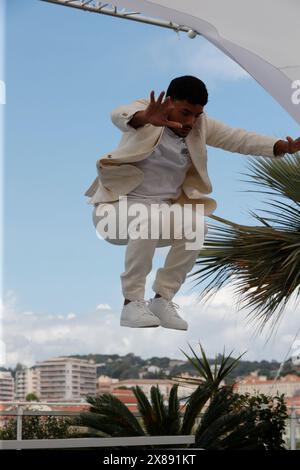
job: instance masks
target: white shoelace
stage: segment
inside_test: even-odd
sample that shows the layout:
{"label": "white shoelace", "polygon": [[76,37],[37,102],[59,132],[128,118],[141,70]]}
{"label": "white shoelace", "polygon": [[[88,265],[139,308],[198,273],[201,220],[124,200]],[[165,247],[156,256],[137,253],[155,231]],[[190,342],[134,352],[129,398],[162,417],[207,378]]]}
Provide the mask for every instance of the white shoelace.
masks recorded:
{"label": "white shoelace", "polygon": [[180,318],[180,317],[176,309],[176,308],[180,308],[180,306],[174,302],[170,300],[170,301],[167,302],[166,308],[172,307],[170,309],[170,311],[173,317],[174,316],[178,318]]}

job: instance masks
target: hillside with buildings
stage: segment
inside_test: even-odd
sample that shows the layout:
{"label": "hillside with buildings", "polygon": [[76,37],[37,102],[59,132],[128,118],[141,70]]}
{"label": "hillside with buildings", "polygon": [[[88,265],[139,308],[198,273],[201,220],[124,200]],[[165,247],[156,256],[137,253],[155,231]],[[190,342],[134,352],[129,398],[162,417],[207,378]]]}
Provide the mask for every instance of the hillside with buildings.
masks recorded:
{"label": "hillside with buildings", "polygon": [[[83,402],[86,396],[105,392],[125,394],[124,390],[128,390],[137,384],[149,392],[152,385],[159,384],[164,393],[168,394],[169,389],[178,377],[197,377],[197,373],[189,361],[175,359],[155,357],[143,359],[131,353],[124,356],[99,354],[83,356],[58,357],[38,362],[33,366],[29,368],[19,364],[13,369],[0,369],[0,401],[24,401],[29,394],[34,394],[40,401],[53,402]],[[282,367],[277,361],[246,361],[240,360],[238,365],[227,379],[227,383],[236,383],[235,387],[241,393],[262,393],[269,394],[284,393],[288,397],[299,397],[300,403],[300,367],[294,365],[290,359]],[[189,390],[181,386],[181,397],[189,395]],[[209,362],[213,364],[214,360],[210,358]]]}
{"label": "hillside with buildings", "polygon": [[[154,357],[147,359],[143,359],[131,353],[124,356],[92,354],[84,356],[72,356],[79,359],[92,360],[97,364],[97,375],[105,375],[122,380],[135,378],[156,379],[163,379],[172,377],[183,374],[194,374],[196,369],[186,360],[171,359],[166,357]],[[241,359],[228,378],[228,382],[234,382],[237,378],[245,376],[253,372],[257,373],[271,379],[275,377],[280,368],[280,376],[284,376],[290,374],[300,375],[300,368],[293,364],[291,359],[285,362],[284,366],[280,367],[280,363],[276,361],[247,361]],[[214,365],[215,359],[211,358],[209,362]],[[217,359],[221,357],[220,353]]]}

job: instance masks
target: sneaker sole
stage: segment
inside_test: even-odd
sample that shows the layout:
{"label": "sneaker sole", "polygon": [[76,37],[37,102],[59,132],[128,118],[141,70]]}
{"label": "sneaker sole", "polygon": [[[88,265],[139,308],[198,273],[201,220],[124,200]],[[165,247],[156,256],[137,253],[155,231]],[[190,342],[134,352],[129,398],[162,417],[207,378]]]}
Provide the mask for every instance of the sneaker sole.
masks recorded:
{"label": "sneaker sole", "polygon": [[160,325],[164,328],[177,330],[182,331],[187,331],[188,329],[188,327],[184,328],[182,328],[171,326],[167,326],[162,324]]}
{"label": "sneaker sole", "polygon": [[134,324],[134,325],[129,323],[123,322],[119,324],[121,325],[119,326],[122,326],[134,328],[154,328],[160,326],[159,324],[149,325],[140,325]]}

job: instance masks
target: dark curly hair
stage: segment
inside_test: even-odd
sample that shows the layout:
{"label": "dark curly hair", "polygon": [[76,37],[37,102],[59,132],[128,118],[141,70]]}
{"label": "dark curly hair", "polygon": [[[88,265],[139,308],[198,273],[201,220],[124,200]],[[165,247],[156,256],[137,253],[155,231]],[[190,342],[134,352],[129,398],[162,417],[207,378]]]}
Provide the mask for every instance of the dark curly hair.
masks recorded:
{"label": "dark curly hair", "polygon": [[169,96],[175,100],[185,100],[192,104],[199,104],[203,106],[207,105],[208,99],[208,92],[205,84],[199,78],[192,76],[187,75],[179,77],[172,80],[169,85],[166,93],[166,97]]}

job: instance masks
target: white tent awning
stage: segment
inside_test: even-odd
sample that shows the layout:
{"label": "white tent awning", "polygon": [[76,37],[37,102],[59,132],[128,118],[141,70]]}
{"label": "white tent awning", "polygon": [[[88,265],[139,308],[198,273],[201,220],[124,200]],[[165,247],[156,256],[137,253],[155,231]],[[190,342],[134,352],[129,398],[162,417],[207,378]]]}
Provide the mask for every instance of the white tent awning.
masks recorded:
{"label": "white tent awning", "polygon": [[212,0],[114,0],[114,5],[138,11],[143,14],[173,22],[189,27],[199,33],[242,67],[300,124],[300,2],[296,0],[228,0],[224,1]]}

